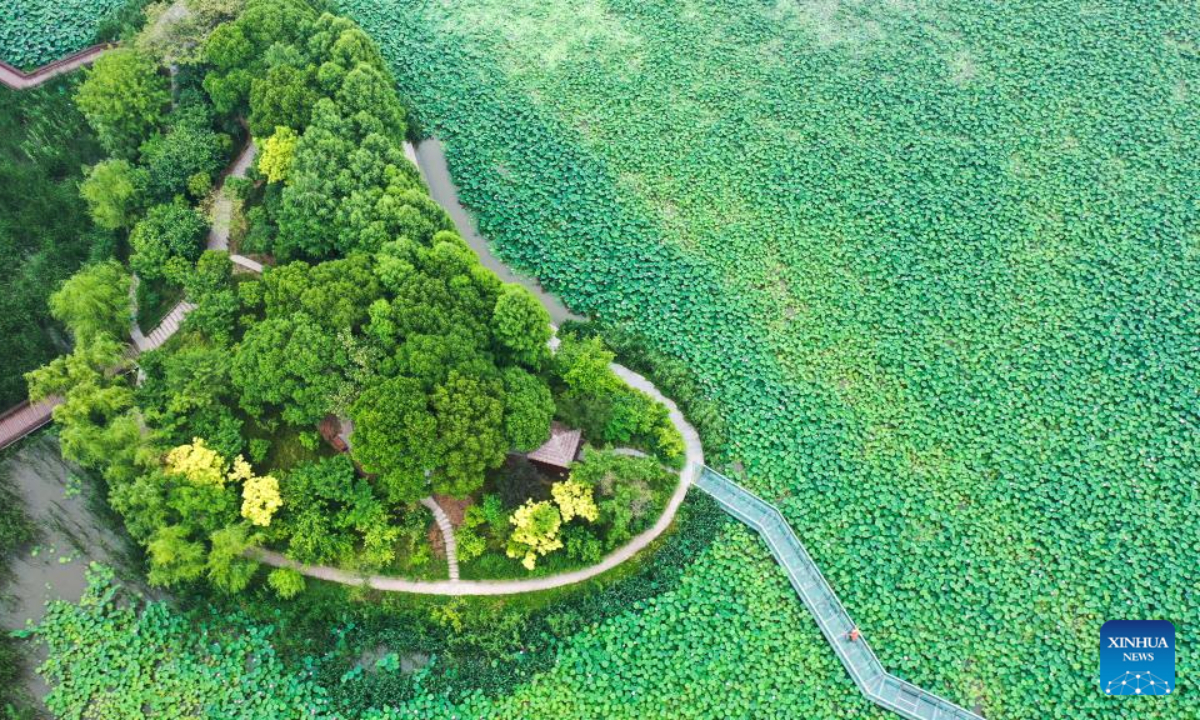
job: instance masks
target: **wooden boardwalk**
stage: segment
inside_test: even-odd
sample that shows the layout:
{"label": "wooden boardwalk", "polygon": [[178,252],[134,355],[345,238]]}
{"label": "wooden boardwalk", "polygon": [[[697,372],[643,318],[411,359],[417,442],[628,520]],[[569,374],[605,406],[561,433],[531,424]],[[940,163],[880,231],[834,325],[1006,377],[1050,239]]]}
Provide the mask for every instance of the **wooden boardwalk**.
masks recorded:
{"label": "wooden boardwalk", "polygon": [[62,403],[62,398],[53,396],[34,404],[24,402],[10,409],[0,416],[0,450],[6,448],[52,421],[52,409]]}
{"label": "wooden boardwalk", "polygon": [[27,73],[0,60],[0,84],[15,90],[25,90],[42,84],[54,77],[67,73],[91,63],[102,54],[115,47],[114,43],[93,46],[51,62]]}
{"label": "wooden boardwalk", "polygon": [[773,506],[731,480],[705,466],[698,474],[695,486],[710,495],[729,513],[758,532],[779,564],[784,568],[793,587],[861,692],[873,702],[910,720],[984,720],[980,716],[930,692],[894,676],[884,669],[865,637],[852,638],[851,634],[857,627],[822,573],[781,513]]}

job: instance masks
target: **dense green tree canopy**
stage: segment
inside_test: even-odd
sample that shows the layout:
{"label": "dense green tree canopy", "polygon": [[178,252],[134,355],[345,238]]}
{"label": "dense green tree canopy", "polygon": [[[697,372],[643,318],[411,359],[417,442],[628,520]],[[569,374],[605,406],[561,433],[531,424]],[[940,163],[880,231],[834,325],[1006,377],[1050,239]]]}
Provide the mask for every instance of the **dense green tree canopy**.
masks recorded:
{"label": "dense green tree canopy", "polygon": [[269,68],[264,76],[254,79],[251,84],[250,97],[251,113],[248,121],[251,132],[257,136],[268,137],[278,127],[285,127],[297,131],[307,128],[312,107],[319,96],[312,73],[306,69],[284,64]]}
{"label": "dense green tree canopy", "polygon": [[380,545],[387,532],[386,509],[368,481],[356,474],[354,466],[344,455],[299,466],[285,476],[281,484],[284,504],[279,521],[288,536],[288,555],[301,562],[325,563],[349,560],[359,543]]}
{"label": "dense green tree canopy", "polygon": [[466,496],[482,486],[485,471],[500,466],[509,447],[504,434],[504,406],[502,383],[496,378],[461,373],[456,370],[451,372],[446,382],[435,390],[431,402],[437,417],[438,443],[442,458],[442,466],[434,477],[433,486],[436,491],[459,497]]}
{"label": "dense green tree canopy", "polygon": [[204,219],[192,208],[179,201],[152,206],[144,218],[135,225],[130,236],[130,244],[133,251],[130,260],[131,265],[141,278],[147,279],[168,278],[181,283],[204,250],[208,226]]}
{"label": "dense green tree canopy", "polygon": [[94,166],[81,186],[80,193],[87,202],[93,219],[98,226],[111,230],[128,229],[136,218],[149,184],[149,174],[143,169],[121,159],[109,159]]}
{"label": "dense green tree canopy", "polygon": [[393,502],[411,502],[428,494],[428,475],[434,471],[441,460],[437,418],[431,412],[427,395],[418,382],[409,378],[395,377],[367,389],[354,404],[351,413],[355,428],[350,441],[354,456],[368,473],[379,474],[381,486]]}
{"label": "dense green tree canopy", "polygon": [[540,446],[549,438],[551,421],[556,410],[551,392],[544,380],[517,367],[508,367],[502,373],[505,395],[504,426],[506,439],[511,447],[518,451],[527,452]]}
{"label": "dense green tree canopy", "polygon": [[149,191],[160,202],[170,201],[175,195],[187,193],[194,198],[203,197],[212,181],[218,174],[232,145],[229,135],[214,131],[212,127],[213,120],[210,108],[198,98],[191,98],[183,103],[170,114],[167,132],[154,135],[141,145],[141,159],[148,173]]}
{"label": "dense green tree canopy", "polygon": [[498,341],[518,362],[535,369],[541,366],[549,357],[548,342],[551,336],[550,317],[548,312],[536,297],[521,285],[507,284],[501,291],[493,313],[493,331]]}
{"label": "dense green tree canopy", "polygon": [[106,149],[119,157],[131,159],[143,141],[152,134],[162,121],[161,110],[170,101],[169,82],[152,59],[133,49],[122,48],[108,52],[97,59],[76,95],[76,101]]}
{"label": "dense green tree canopy", "polygon": [[130,276],[116,261],[106,261],[88,266],[66,281],[60,289],[50,296],[49,302],[52,314],[70,329],[77,342],[81,344],[88,344],[101,337],[123,338],[128,330],[130,314],[129,288]]}
{"label": "dense green tree canopy", "polygon": [[373,270],[371,256],[358,253],[348,258],[310,265],[300,261],[270,269],[263,277],[263,298],[267,316],[280,317],[296,312],[304,312],[329,330],[356,329],[367,320],[369,307],[381,294],[381,286]]}
{"label": "dense green tree canopy", "polygon": [[280,409],[283,420],[298,425],[311,425],[319,421],[330,408],[331,400],[341,384],[349,361],[344,348],[339,345],[337,338],[321,327],[308,314],[296,313],[286,317],[271,318],[254,325],[236,348],[231,377],[240,394],[240,406],[252,415],[260,416],[271,406]]}

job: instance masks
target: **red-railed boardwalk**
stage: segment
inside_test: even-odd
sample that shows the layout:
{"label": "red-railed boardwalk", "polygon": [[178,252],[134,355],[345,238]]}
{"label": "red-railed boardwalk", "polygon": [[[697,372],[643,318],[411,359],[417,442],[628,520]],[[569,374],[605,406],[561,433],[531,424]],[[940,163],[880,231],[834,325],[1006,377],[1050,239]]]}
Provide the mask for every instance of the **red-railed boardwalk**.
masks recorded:
{"label": "red-railed boardwalk", "polygon": [[59,75],[70,72],[82,66],[90,64],[100,55],[115,47],[115,44],[109,43],[93,46],[51,62],[27,73],[0,60],[0,83],[15,90],[22,90],[35,87]]}
{"label": "red-railed boardwalk", "polygon": [[34,404],[24,402],[12,408],[0,415],[0,450],[4,449],[52,421],[52,409],[63,401],[58,397],[51,397]]}
{"label": "red-railed boardwalk", "polygon": [[[91,63],[97,57],[115,46],[111,43],[93,46],[54,61],[27,73],[0,60],[0,84],[15,90],[23,90],[38,86],[52,78]],[[52,421],[52,409],[63,401],[59,397],[51,397],[37,403],[24,402],[0,414],[0,450],[4,449]]]}

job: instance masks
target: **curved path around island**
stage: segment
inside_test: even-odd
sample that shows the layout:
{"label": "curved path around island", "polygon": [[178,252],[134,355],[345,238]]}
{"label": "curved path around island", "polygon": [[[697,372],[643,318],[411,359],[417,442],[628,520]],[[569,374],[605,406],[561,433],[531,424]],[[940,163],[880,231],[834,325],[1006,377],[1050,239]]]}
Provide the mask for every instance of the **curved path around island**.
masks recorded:
{"label": "curved path around island", "polygon": [[697,432],[686,420],[674,402],[665,397],[644,377],[620,365],[612,364],[613,371],[633,388],[643,391],[668,408],[672,422],[683,437],[686,451],[684,468],[680,474],[679,482],[666,507],[654,525],[605,557],[597,564],[579,570],[547,576],[515,580],[461,580],[423,581],[400,577],[370,574],[364,575],[325,565],[309,565],[297,563],[274,551],[262,550],[253,551],[253,556],[271,566],[292,568],[309,577],[350,585],[363,586],[379,590],[434,595],[504,595],[552,589],[581,582],[605,573],[628,560],[653,542],[668,529],[704,461],[702,448]]}

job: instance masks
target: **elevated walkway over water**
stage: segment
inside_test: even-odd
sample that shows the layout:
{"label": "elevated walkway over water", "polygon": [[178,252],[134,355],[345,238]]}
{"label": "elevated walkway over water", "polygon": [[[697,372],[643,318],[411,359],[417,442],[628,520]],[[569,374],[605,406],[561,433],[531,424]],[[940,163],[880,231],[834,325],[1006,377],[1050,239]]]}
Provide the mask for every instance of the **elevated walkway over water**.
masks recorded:
{"label": "elevated walkway over water", "polygon": [[851,641],[850,634],[856,626],[817,566],[778,509],[731,480],[705,466],[696,475],[695,486],[711,496],[729,513],[755,530],[763,538],[776,560],[785,570],[792,585],[816,621],[818,626],[862,693],[873,702],[910,720],[984,720],[979,716],[941,697],[894,676],[886,671],[863,636]]}

